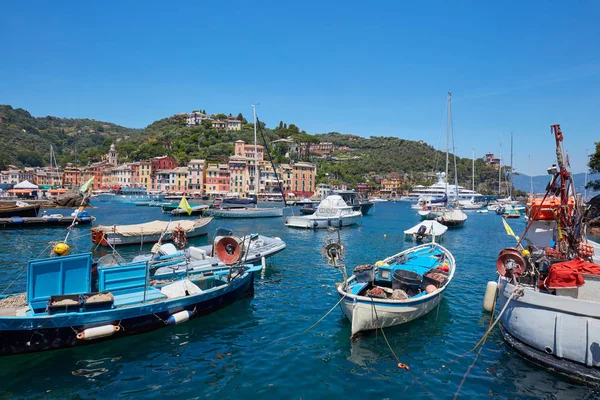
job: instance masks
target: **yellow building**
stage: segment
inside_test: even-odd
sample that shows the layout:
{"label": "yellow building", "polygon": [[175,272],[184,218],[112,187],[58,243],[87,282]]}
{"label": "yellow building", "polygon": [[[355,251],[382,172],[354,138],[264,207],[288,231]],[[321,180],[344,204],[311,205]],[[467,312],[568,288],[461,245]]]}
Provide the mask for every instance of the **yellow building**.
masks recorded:
{"label": "yellow building", "polygon": [[292,164],[292,192],[299,197],[309,197],[313,195],[315,191],[316,169],[316,165],[308,162],[299,162]]}

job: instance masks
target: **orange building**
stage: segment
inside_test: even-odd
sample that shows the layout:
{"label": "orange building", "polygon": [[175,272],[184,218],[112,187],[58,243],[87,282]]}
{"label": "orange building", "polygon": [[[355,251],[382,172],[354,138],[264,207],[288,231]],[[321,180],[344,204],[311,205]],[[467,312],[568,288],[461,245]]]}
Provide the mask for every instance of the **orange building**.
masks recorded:
{"label": "orange building", "polygon": [[313,195],[315,191],[316,169],[316,165],[308,162],[298,162],[291,165],[292,169],[291,174],[292,178],[291,182],[292,192],[299,197],[309,197]]}

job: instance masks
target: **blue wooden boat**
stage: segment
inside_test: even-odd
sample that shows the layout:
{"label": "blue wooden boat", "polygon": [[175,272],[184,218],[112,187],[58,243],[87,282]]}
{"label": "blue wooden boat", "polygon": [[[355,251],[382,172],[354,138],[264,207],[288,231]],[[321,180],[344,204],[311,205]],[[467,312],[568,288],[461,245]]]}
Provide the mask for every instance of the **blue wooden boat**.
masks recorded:
{"label": "blue wooden boat", "polygon": [[144,332],[187,321],[219,309],[253,293],[254,273],[261,268],[238,264],[232,265],[209,266],[201,270],[175,274],[169,279],[153,280],[150,273],[153,262],[163,266],[167,261],[164,257],[154,260],[110,266],[97,266],[97,274],[93,272],[91,253],[30,260],[28,264],[27,292],[0,299],[0,355],[6,355],[85,345]]}

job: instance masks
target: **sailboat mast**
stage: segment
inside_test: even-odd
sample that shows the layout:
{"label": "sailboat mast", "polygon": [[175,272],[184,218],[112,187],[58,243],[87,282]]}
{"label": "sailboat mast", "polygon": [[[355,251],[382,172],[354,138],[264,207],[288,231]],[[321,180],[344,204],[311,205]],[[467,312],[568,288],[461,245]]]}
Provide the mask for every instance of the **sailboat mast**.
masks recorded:
{"label": "sailboat mast", "polygon": [[513,132],[511,132],[511,150],[510,163],[510,167],[509,176],[510,178],[508,182],[509,186],[508,191],[509,189],[509,197],[512,198],[512,182],[513,162]]}
{"label": "sailboat mast", "polygon": [[447,126],[446,149],[446,158],[445,181],[445,189],[446,197],[448,194],[448,185],[449,163],[449,138],[450,134],[451,116],[451,94],[452,93],[448,92],[447,99]]}
{"label": "sailboat mast", "polygon": [[450,117],[451,129],[452,139],[453,157],[454,165],[454,169],[455,197],[455,201],[459,200],[458,199],[458,190],[459,192],[458,185],[457,170],[456,151],[455,140],[452,120]]}
{"label": "sailboat mast", "polygon": [[253,184],[255,196],[256,195],[258,194],[257,186],[258,182],[258,161],[257,152],[258,154],[257,145],[257,126],[256,107],[253,103],[252,105],[253,111],[254,133],[254,170],[255,168],[254,175],[254,186]]}
{"label": "sailboat mast", "polygon": [[531,167],[531,158],[529,154],[529,162],[530,180],[530,193],[533,197],[533,179]]}
{"label": "sailboat mast", "polygon": [[474,193],[475,191],[475,162],[474,149],[472,149],[472,189]]}
{"label": "sailboat mast", "polygon": [[499,172],[499,191],[498,193],[500,198],[502,196],[501,185],[502,167],[502,139],[500,136],[500,153]]}

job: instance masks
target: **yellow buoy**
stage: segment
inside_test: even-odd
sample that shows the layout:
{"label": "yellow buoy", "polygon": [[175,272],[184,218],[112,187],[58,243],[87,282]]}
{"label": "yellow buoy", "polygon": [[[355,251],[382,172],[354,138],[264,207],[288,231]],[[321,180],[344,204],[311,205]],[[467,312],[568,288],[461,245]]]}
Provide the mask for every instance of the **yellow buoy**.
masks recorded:
{"label": "yellow buoy", "polygon": [[377,261],[375,264],[375,267],[379,267],[385,265],[385,262],[383,260],[379,260],[381,261]]}
{"label": "yellow buoy", "polygon": [[385,233],[384,235],[383,235],[385,239],[387,236]]}
{"label": "yellow buoy", "polygon": [[530,251],[526,249],[525,248],[522,252],[522,255],[526,257],[530,255]]}
{"label": "yellow buoy", "polygon": [[70,246],[65,243],[57,243],[54,248],[53,250],[55,254],[56,254],[59,256],[63,256],[68,254],[70,250]]}

